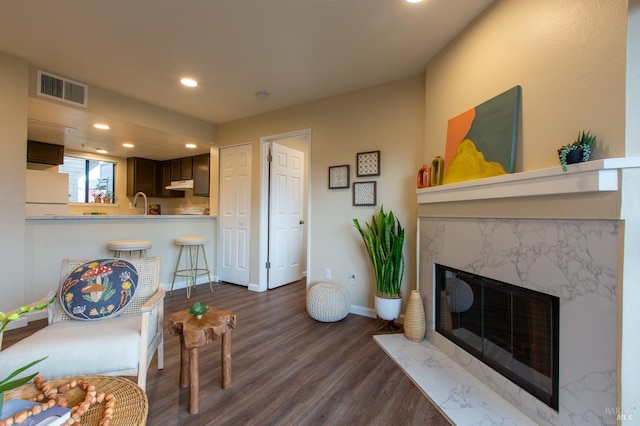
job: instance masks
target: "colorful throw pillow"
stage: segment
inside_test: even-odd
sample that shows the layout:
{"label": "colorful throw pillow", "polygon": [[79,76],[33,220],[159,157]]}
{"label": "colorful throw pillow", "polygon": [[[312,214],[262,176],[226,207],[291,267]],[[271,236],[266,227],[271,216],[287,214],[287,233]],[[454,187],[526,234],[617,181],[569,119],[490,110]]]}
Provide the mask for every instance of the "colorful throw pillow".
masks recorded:
{"label": "colorful throw pillow", "polygon": [[134,296],[138,281],[138,273],[134,265],[123,259],[99,259],[85,263],[69,274],[63,283],[59,294],[60,302],[67,314],[74,319],[85,320],[98,320],[116,316],[130,303]]}

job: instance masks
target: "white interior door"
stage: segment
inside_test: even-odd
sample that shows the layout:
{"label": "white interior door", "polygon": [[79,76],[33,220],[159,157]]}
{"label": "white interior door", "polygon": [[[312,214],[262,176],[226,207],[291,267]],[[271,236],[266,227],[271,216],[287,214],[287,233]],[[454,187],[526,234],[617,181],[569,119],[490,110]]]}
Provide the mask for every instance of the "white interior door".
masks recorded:
{"label": "white interior door", "polygon": [[304,254],[302,249],[304,221],[303,207],[304,203],[304,153],[300,151],[277,144],[272,142],[271,149],[269,203],[269,249],[268,288],[273,288],[302,279],[302,258]]}
{"label": "white interior door", "polygon": [[219,226],[219,277],[221,281],[248,286],[250,278],[250,224],[251,196],[251,144],[220,149],[220,159]]}

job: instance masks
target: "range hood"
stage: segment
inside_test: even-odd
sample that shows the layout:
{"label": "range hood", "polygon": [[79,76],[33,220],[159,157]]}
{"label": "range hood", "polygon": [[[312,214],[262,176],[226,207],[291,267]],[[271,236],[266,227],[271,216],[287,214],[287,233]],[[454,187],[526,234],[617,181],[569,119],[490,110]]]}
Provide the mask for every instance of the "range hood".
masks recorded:
{"label": "range hood", "polygon": [[168,190],[193,190],[194,186],[194,180],[181,180],[177,181],[171,181],[170,185],[165,188]]}

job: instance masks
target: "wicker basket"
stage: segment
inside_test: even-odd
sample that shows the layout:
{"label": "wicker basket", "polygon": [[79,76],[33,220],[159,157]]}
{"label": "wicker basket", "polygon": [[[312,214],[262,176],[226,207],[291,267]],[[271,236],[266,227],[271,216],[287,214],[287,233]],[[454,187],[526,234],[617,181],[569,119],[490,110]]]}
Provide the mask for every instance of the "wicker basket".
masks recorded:
{"label": "wicker basket", "polygon": [[[107,394],[113,394],[116,399],[113,416],[111,420],[112,425],[142,426],[146,424],[148,409],[148,402],[146,394],[142,389],[130,380],[118,377],[95,375],[90,376],[80,376],[67,378],[53,379],[48,382],[55,386],[59,386],[73,380],[88,381],[95,386],[98,393],[103,392]],[[35,385],[31,383],[9,391],[5,392],[4,400],[15,399],[29,399],[35,397],[39,392]],[[90,408],[82,417],[82,426],[98,425],[103,416],[104,408],[104,403],[91,404]],[[86,393],[78,387],[69,390],[64,394],[69,407],[73,407],[83,400]]]}

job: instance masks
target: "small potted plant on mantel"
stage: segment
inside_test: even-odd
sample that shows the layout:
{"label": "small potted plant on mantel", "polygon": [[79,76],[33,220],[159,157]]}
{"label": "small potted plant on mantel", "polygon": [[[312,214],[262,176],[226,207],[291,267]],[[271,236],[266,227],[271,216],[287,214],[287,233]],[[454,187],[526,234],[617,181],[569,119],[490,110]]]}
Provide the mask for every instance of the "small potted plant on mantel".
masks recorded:
{"label": "small potted plant on mantel", "polygon": [[575,163],[588,161],[590,157],[592,149],[596,141],[596,135],[591,135],[589,131],[585,132],[581,131],[575,141],[570,144],[565,145],[558,149],[558,155],[560,163],[564,171],[567,171],[567,164],[571,164]]}
{"label": "small potted plant on mantel", "polygon": [[380,318],[389,322],[389,327],[393,328],[391,322],[400,316],[401,306],[401,288],[405,264],[403,255],[404,229],[391,210],[387,215],[381,205],[378,215],[372,215],[372,223],[366,223],[366,228],[362,228],[357,218],[352,220],[361,236],[374,269],[376,288],[375,301],[376,313]]}

